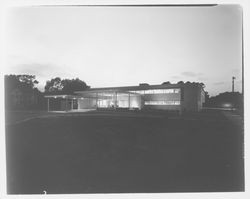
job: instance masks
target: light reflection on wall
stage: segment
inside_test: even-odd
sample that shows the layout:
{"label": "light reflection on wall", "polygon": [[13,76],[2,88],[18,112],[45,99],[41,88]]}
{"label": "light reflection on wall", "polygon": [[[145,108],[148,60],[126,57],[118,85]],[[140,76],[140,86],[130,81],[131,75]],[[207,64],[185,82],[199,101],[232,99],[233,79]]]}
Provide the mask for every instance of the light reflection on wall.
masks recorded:
{"label": "light reflection on wall", "polygon": [[145,101],[145,105],[180,105],[180,101],[167,101],[162,100],[158,101]]}

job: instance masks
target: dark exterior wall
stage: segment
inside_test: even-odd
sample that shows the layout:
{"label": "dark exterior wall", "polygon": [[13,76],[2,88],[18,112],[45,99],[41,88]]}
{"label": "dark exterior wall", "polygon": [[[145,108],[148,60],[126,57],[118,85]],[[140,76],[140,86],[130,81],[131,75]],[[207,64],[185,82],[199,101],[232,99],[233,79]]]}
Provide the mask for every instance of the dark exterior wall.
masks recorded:
{"label": "dark exterior wall", "polygon": [[202,109],[202,105],[204,101],[204,92],[202,88],[203,87],[192,85],[184,85],[182,90],[183,98],[182,105],[182,110],[187,111],[199,111]]}
{"label": "dark exterior wall", "polygon": [[198,104],[197,100],[198,98],[197,89],[192,86],[184,86],[183,91],[182,89],[183,94],[182,109],[182,110],[187,111],[198,111]]}

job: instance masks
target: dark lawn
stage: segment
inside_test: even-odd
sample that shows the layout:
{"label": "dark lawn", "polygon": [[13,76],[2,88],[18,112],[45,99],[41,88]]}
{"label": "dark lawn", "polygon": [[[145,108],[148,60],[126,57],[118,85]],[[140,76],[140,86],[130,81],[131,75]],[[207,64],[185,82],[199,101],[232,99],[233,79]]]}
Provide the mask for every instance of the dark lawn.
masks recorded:
{"label": "dark lawn", "polygon": [[75,116],[50,117],[32,120],[18,124],[8,125],[6,129],[8,194],[42,194],[45,189],[48,194],[61,193],[81,193],[154,192],[181,192],[244,191],[243,154],[243,138],[242,127],[231,122],[220,112],[211,111],[183,118],[173,118],[163,117],[163,113],[153,115],[141,116],[137,113],[131,115],[124,113],[114,115],[108,112],[106,116],[92,113]]}

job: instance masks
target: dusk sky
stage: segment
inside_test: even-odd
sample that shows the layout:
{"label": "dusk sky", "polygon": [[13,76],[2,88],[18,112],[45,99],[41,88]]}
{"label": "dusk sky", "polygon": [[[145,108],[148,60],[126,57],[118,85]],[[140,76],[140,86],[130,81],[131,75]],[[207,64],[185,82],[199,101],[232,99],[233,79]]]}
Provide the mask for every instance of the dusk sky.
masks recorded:
{"label": "dusk sky", "polygon": [[211,7],[128,7],[121,7],[55,6],[25,7],[13,8],[7,13],[6,39],[7,45],[5,74],[34,74],[39,82],[38,88],[43,90],[46,81],[58,76],[62,78],[79,78],[92,87],[129,86],[141,83],[158,84],[167,81],[174,83],[180,81],[203,82],[206,86],[205,90],[209,92],[210,96],[222,92],[231,91],[232,76],[236,76],[235,91],[241,91],[242,80],[241,76],[242,62],[242,17],[242,10],[240,6],[234,5],[222,5]]}

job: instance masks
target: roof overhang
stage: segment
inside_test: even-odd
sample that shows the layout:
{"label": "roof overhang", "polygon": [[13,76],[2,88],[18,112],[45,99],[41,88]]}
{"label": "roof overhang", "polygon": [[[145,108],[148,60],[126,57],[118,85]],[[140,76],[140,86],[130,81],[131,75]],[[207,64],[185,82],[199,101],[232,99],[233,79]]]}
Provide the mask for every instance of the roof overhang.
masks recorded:
{"label": "roof overhang", "polygon": [[43,97],[48,98],[54,98],[69,99],[74,99],[83,98],[81,96],[73,95],[47,95]]}
{"label": "roof overhang", "polygon": [[133,86],[115,87],[111,87],[95,88],[91,88],[87,90],[83,91],[77,91],[73,93],[79,93],[92,92],[96,93],[97,92],[119,92],[124,93],[126,92],[130,93],[130,91],[144,90],[155,89],[171,89],[184,87],[182,86],[186,84],[181,85],[183,84],[163,84],[159,85],[147,85]]}

